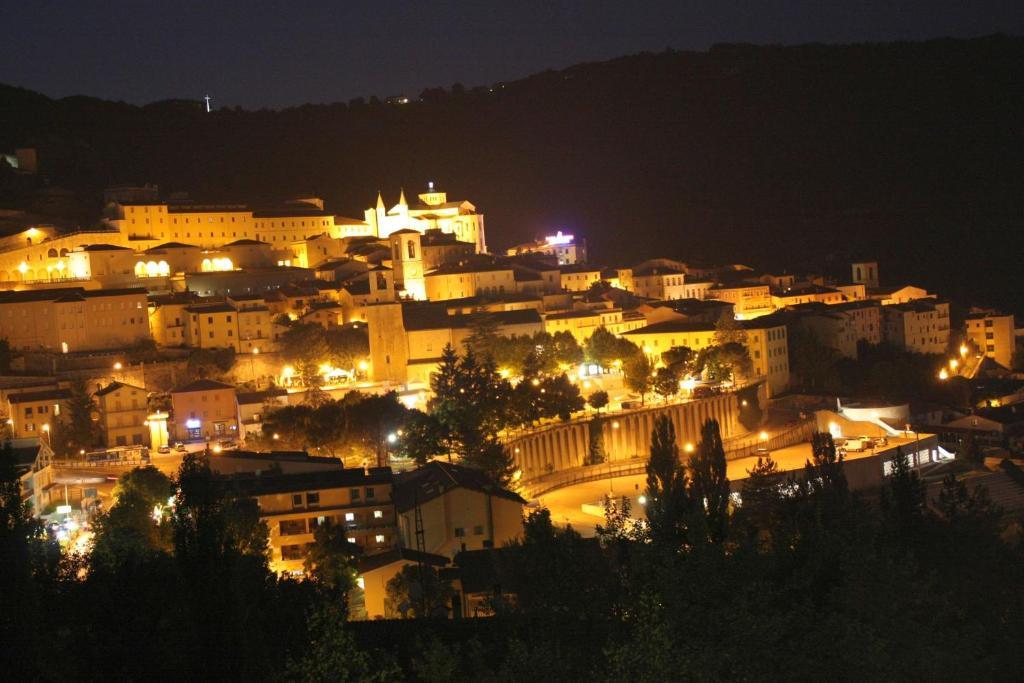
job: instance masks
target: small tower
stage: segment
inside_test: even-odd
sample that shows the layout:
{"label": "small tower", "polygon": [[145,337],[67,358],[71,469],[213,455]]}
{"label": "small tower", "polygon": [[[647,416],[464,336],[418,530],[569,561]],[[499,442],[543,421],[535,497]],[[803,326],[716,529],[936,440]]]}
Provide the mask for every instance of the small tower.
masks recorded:
{"label": "small tower", "polygon": [[852,264],[851,268],[852,282],[856,284],[862,284],[869,288],[875,288],[879,287],[879,272],[877,262],[858,262]]}
{"label": "small tower", "polygon": [[426,299],[423,272],[421,235],[418,231],[410,229],[404,229],[392,233],[389,237],[395,283],[396,287],[401,287],[409,297],[418,300]]}

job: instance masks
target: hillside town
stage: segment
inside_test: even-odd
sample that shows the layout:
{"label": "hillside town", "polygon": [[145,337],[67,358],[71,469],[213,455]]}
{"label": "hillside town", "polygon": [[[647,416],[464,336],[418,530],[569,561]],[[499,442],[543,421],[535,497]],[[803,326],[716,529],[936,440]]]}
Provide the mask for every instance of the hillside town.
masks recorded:
{"label": "hillside town", "polygon": [[[813,433],[830,433],[844,455],[852,488],[877,489],[900,452],[925,476],[964,456],[990,466],[967,475],[999,492],[1009,509],[1024,509],[1024,483],[998,464],[1020,456],[1024,421],[1024,376],[1019,375],[1018,334],[1012,314],[956,303],[882,272],[876,260],[851,263],[844,274],[800,273],[656,257],[632,265],[592,261],[583,236],[560,231],[494,254],[479,209],[429,183],[411,204],[403,189],[390,208],[380,193],[359,219],[335,214],[314,196],[270,206],[210,203],[160,195],[155,186],[109,188],[99,227],[69,230],[32,222],[31,215],[7,212],[0,254],[0,408],[31,510],[69,547],[88,547],[93,520],[116,502],[119,477],[145,464],[173,478],[189,455],[203,454],[220,485],[255,503],[269,530],[270,567],[283,575],[303,577],[320,528],[334,527],[361,553],[350,619],[396,617],[387,589],[404,567],[432,566],[452,577],[456,588],[448,616],[491,613],[482,557],[522,538],[524,514],[539,506],[588,536],[605,519],[607,500],[623,491],[642,516],[645,458],[657,418],[667,416],[690,453],[709,418],[719,424],[735,492],[764,455],[773,458],[781,475],[800,472],[811,456]],[[454,401],[493,406],[494,420],[475,451],[446,416]],[[886,378],[886,362],[913,365],[916,377]],[[483,373],[484,386],[463,384],[464,373]],[[866,378],[855,388],[837,369]]]}

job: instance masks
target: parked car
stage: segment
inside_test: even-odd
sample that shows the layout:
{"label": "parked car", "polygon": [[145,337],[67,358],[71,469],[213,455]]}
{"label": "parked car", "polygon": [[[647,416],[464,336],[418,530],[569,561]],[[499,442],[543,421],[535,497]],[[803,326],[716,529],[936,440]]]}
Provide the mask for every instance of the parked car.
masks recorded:
{"label": "parked car", "polygon": [[159,446],[156,451],[160,454],[168,454],[172,451],[171,450],[170,446],[165,444],[166,445]]}

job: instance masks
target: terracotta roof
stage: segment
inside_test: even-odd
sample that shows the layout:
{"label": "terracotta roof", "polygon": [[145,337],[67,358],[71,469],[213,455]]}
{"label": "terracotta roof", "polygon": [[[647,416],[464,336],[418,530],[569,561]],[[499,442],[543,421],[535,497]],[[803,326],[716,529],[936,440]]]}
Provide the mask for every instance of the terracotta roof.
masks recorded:
{"label": "terracotta roof", "polygon": [[172,390],[172,393],[186,393],[211,390],[230,389],[234,390],[235,386],[209,379],[201,379]]}
{"label": "terracotta roof", "polygon": [[395,479],[394,498],[396,508],[401,512],[414,508],[416,504],[422,504],[456,488],[461,488],[488,494],[526,505],[526,501],[516,493],[502,488],[480,471],[466,467],[437,461],[432,461],[414,470],[398,474]]}

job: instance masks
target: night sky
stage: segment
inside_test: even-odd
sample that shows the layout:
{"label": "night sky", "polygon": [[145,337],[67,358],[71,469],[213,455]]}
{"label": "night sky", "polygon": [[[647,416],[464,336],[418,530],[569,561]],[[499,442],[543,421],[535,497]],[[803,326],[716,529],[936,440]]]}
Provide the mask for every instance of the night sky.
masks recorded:
{"label": "night sky", "polygon": [[997,33],[1024,34],[1024,4],[1018,0],[858,0],[854,1],[806,0],[747,2],[672,0],[591,0],[402,2],[397,0],[302,0],[271,2],[72,1],[6,0],[0,4],[0,82],[27,87],[55,97],[82,94],[137,103],[177,97],[196,99],[209,92],[216,106],[275,107],[346,100],[358,96],[417,95],[423,88],[460,82],[469,86],[522,77],[543,70],[649,50],[704,49],[717,42],[781,43],[916,40],[945,36],[968,37]]}

